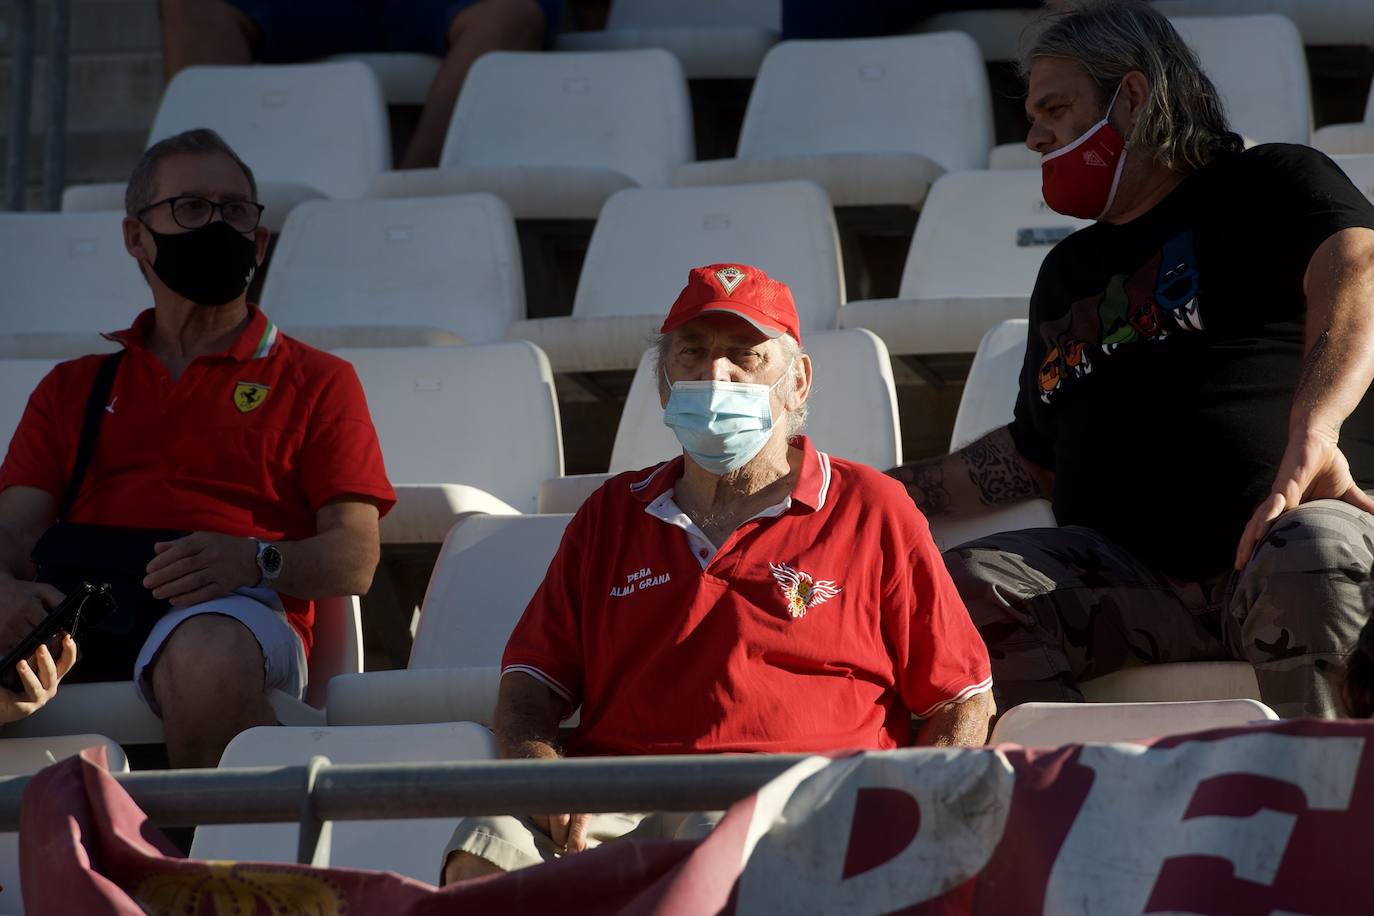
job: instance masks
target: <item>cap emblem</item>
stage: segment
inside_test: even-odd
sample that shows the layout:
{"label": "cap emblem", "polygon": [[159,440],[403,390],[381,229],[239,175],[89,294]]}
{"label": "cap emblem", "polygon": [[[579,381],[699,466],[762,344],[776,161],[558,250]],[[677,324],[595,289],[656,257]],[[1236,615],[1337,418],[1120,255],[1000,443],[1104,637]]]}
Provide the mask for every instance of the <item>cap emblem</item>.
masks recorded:
{"label": "cap emblem", "polygon": [[731,295],[734,291],[747,276],[744,272],[735,267],[725,267],[715,272],[715,276],[722,286],[724,292],[727,296]]}

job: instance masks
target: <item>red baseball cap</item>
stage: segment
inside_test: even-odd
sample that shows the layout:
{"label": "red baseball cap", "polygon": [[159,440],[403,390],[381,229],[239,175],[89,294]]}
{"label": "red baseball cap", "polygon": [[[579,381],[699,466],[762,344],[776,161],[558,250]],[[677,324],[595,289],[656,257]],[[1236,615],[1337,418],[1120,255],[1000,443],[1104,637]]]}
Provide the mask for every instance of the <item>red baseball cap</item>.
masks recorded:
{"label": "red baseball cap", "polygon": [[690,271],[687,284],[678,296],[660,330],[665,334],[708,312],[727,312],[742,318],[768,337],[775,338],[786,332],[800,344],[799,319],[790,289],[782,282],[769,277],[760,269],[748,265],[724,263],[695,268]]}

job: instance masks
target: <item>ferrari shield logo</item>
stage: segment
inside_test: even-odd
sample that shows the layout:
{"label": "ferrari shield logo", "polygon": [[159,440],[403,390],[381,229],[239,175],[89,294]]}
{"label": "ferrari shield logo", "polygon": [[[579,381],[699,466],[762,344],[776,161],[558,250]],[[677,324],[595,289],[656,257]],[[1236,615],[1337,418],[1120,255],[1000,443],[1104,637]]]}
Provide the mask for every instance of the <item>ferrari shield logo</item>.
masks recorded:
{"label": "ferrari shield logo", "polygon": [[731,295],[741,282],[745,279],[746,275],[744,272],[734,267],[725,267],[715,272],[715,275],[722,287],[724,292],[727,296]]}
{"label": "ferrari shield logo", "polygon": [[256,409],[266,400],[270,391],[270,387],[262,384],[250,382],[239,382],[236,386],[233,393],[233,402],[239,411],[246,413]]}

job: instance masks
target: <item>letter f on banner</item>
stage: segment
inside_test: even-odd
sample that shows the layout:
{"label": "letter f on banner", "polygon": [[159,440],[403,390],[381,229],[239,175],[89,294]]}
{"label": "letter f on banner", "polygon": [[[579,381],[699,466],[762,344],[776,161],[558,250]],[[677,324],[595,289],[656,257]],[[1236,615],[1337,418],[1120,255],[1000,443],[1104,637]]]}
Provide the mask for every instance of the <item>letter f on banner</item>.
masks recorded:
{"label": "letter f on banner", "polygon": [[[1311,738],[1280,734],[1248,734],[1211,741],[1192,741],[1167,749],[1123,746],[1084,746],[1076,762],[1094,771],[1093,785],[1070,830],[1051,871],[1045,899],[1046,913],[1140,914],[1145,911],[1166,859],[1188,856],[1211,856],[1230,861],[1238,879],[1271,886],[1282,862],[1297,818],[1291,814],[1263,809],[1247,817],[1201,816],[1184,819],[1200,783],[1221,775],[1255,775],[1290,783],[1303,790],[1310,810],[1343,810],[1348,808],[1365,742],[1360,738]],[[1122,756],[1133,752],[1140,755],[1126,766]],[[1128,836],[1122,824],[1132,825]]]}

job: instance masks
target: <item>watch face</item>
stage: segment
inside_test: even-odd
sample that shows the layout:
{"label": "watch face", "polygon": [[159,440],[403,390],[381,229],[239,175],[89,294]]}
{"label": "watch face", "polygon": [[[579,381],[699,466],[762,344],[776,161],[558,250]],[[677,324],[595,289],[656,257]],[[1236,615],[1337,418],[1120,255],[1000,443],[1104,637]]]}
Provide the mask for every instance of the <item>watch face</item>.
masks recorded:
{"label": "watch face", "polygon": [[282,565],[282,557],[277,547],[268,544],[263,550],[260,559],[260,564],[265,576],[272,577],[279,573]]}

